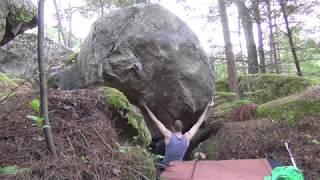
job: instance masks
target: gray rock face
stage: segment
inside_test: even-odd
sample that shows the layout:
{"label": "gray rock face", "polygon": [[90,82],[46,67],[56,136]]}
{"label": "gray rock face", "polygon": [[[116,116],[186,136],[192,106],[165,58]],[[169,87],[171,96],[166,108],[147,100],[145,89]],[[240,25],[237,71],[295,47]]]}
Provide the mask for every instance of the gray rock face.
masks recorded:
{"label": "gray rock face", "polygon": [[37,25],[37,9],[35,5],[30,1],[32,0],[1,0],[0,3],[0,44],[1,46],[5,44],[11,40],[19,34],[23,33],[26,30],[33,28]]}
{"label": "gray rock face", "polygon": [[[12,75],[18,77],[23,78],[27,78],[32,77],[35,73],[38,67],[37,58],[37,35],[33,34],[23,34],[16,37],[16,38],[0,48],[0,72]],[[73,53],[73,51],[59,44],[58,44],[47,38],[45,40],[45,45],[44,49],[45,59],[47,66],[54,66],[62,63],[62,61],[66,59],[69,55]]]}
{"label": "gray rock face", "polygon": [[[185,124],[185,128],[189,128],[195,122],[213,94],[213,77],[211,69],[211,65],[205,53],[200,46],[197,37],[184,22],[167,10],[158,5],[150,4],[146,5],[139,5],[130,7],[116,11],[108,16],[98,19],[94,24],[82,47],[78,57],[78,61],[76,65],[81,75],[83,86],[90,86],[94,84],[101,84],[115,87],[123,91],[128,98],[133,102],[137,102],[139,98],[144,98],[159,119],[169,128],[173,120],[178,119],[182,120]],[[157,135],[157,130],[149,123],[153,136]],[[70,89],[72,88],[65,84],[64,89]],[[61,80],[69,77],[60,77]]]}

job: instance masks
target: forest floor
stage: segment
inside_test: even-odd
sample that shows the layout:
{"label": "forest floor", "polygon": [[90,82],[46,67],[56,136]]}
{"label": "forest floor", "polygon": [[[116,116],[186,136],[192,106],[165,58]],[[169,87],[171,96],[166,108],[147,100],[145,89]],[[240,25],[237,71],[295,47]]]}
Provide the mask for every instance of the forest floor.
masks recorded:
{"label": "forest floor", "polygon": [[[204,151],[209,153],[209,159],[221,160],[232,159],[248,159],[265,158],[279,161],[282,165],[292,165],[289,155],[285,147],[285,141],[290,144],[293,155],[298,167],[303,171],[306,180],[320,180],[320,112],[316,113],[306,113],[298,119],[297,124],[291,124],[287,122],[273,119],[274,118],[258,118],[253,110],[257,107],[253,104],[239,106],[239,107],[232,110],[225,116],[220,119],[212,117],[208,121],[214,124],[216,121],[222,122],[222,125],[215,135],[213,135],[207,140],[203,142]],[[313,88],[300,93],[267,103],[276,107],[280,103],[290,102],[301,99],[312,102],[317,102],[320,98],[320,88]],[[283,112],[287,117],[291,112],[288,111]],[[295,110],[293,105],[291,109]],[[310,105],[309,109],[313,108]]]}
{"label": "forest floor", "polygon": [[[49,91],[49,113],[54,140],[58,150],[59,158],[50,160],[45,144],[42,128],[32,125],[31,120],[27,119],[26,115],[37,115],[30,106],[30,102],[36,97],[35,93],[31,93],[31,87],[23,86],[16,93],[0,103],[0,167],[12,165],[16,165],[22,168],[28,168],[28,170],[15,176],[0,175],[0,178],[13,179],[50,179],[139,179],[154,177],[153,159],[143,150],[139,149],[129,151],[126,153],[120,152],[118,131],[114,127],[104,96],[99,91],[92,89],[67,91],[53,90]],[[277,160],[286,166],[291,164],[289,156],[283,143],[290,142],[293,154],[299,168],[301,168],[307,180],[319,180],[320,174],[320,114],[301,117],[298,126],[289,126],[281,122],[270,119],[254,119],[247,118],[236,121],[229,117],[229,121],[225,119],[217,133],[202,143],[214,146],[209,152],[213,153],[210,159],[222,160],[231,159],[247,159],[264,158]],[[208,119],[213,123],[217,119]]]}
{"label": "forest floor", "polygon": [[[30,93],[30,89],[24,89],[24,93],[18,93],[1,102],[0,115],[0,167],[17,165],[20,168],[29,168],[24,173],[20,173],[16,176],[11,176],[0,174],[0,178],[23,179],[132,179],[141,179],[141,177],[152,177],[155,173],[152,157],[148,156],[146,151],[139,149],[132,149],[127,152],[119,152],[119,144],[117,131],[114,127],[111,118],[105,99],[102,93],[92,89],[84,90],[67,91],[51,90],[49,93],[49,114],[53,136],[59,157],[55,159],[49,158],[45,143],[45,139],[43,133],[42,128],[32,125],[32,121],[25,116],[30,115],[38,115],[30,108],[30,102],[36,97],[34,93]],[[25,169],[17,169],[18,172]]]}
{"label": "forest floor", "polygon": [[311,180],[319,180],[320,174],[320,116],[308,116],[310,117],[305,117],[300,121],[301,125],[299,128],[295,127],[290,127],[269,119],[256,119],[240,122],[228,122],[224,123],[215,136],[211,137],[215,145],[214,148],[215,150],[214,159],[220,160],[231,159],[249,159],[264,158],[278,161],[284,165],[292,165],[289,155],[285,147],[285,141],[290,144],[293,155],[298,167],[303,171],[306,179]]}

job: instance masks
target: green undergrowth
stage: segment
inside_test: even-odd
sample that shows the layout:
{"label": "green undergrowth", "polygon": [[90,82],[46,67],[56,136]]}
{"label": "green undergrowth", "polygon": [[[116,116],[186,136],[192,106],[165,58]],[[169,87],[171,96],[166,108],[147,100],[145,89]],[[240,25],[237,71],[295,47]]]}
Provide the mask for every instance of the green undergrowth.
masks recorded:
{"label": "green undergrowth", "polygon": [[65,62],[63,63],[67,65],[76,63],[77,62],[78,54],[79,53],[74,53],[70,54],[63,62]]}
{"label": "green undergrowth", "polygon": [[231,92],[215,92],[215,97],[216,95],[215,102],[219,104],[221,103],[233,101],[235,97],[235,93]]}
{"label": "green undergrowth", "polygon": [[[301,117],[311,115],[320,114],[320,87],[312,90],[308,90],[302,93],[300,93],[272,101],[268,103],[258,106],[257,111],[257,117],[266,117],[281,121],[292,125],[296,125],[299,121]],[[310,99],[310,94],[313,96]]]}
{"label": "green undergrowth", "polygon": [[108,105],[118,110],[119,113],[123,116],[127,118],[129,124],[138,131],[138,135],[134,137],[133,138],[133,142],[135,142],[143,146],[148,146],[151,142],[151,134],[148,129],[145,122],[142,114],[140,110],[136,106],[132,105],[124,94],[120,91],[114,88],[109,87],[105,87],[104,86],[103,91],[106,97]]}
{"label": "green undergrowth", "polygon": [[[8,75],[1,73],[0,74],[0,89],[1,87],[0,96],[0,100],[5,97],[6,97],[8,93],[9,93],[11,89],[15,88],[21,80],[16,78],[9,77]],[[14,95],[14,93],[10,94],[13,95]]]}
{"label": "green undergrowth", "polygon": [[3,83],[7,83],[9,85],[16,86],[18,82],[22,81],[21,80],[21,79],[11,77],[3,73],[0,73],[0,82]]}
{"label": "green undergrowth", "polygon": [[25,168],[21,168],[16,165],[10,165],[12,166],[8,166],[0,167],[0,174],[7,175],[16,175],[16,174],[25,172],[29,170],[30,169]]}
{"label": "green undergrowth", "polygon": [[244,105],[253,103],[253,102],[247,99],[243,99],[241,100],[231,101],[225,102],[218,106],[217,106],[215,110],[219,112],[226,112],[231,110],[237,107]]}
{"label": "green undergrowth", "polygon": [[[128,167],[132,167],[136,171],[142,174],[146,177],[150,179],[156,179],[156,168],[154,159],[152,154],[149,152],[144,148],[137,146],[133,146],[126,148],[126,151],[122,151],[122,152],[125,156],[129,156],[128,158],[132,159],[132,164],[128,164]],[[143,178],[141,177],[141,179],[145,179]]]}
{"label": "green undergrowth", "polygon": [[[268,74],[253,74],[249,75],[239,75],[238,80],[239,88],[241,99],[248,99],[258,104],[262,104],[276,99],[284,97],[301,92],[305,90],[309,87],[319,85],[320,81],[316,79],[286,75]],[[216,82],[216,92],[230,92],[228,86],[227,78]]]}

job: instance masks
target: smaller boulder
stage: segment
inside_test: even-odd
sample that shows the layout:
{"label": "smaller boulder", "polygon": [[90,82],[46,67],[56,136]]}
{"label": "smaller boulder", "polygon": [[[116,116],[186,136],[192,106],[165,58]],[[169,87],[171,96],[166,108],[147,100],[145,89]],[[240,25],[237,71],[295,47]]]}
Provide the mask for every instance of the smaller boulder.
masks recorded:
{"label": "smaller boulder", "polygon": [[[33,77],[35,75],[38,68],[37,55],[37,34],[23,34],[16,37],[16,38],[0,48],[0,72],[24,79]],[[47,67],[51,67],[60,65],[74,53],[72,50],[60,44],[55,43],[54,41],[48,38],[45,38],[45,44],[44,50],[45,60]]]}
{"label": "smaller boulder", "polygon": [[32,28],[36,27],[37,23],[37,9],[35,5],[30,1],[32,0],[1,0],[0,3],[0,44],[1,46],[7,43],[17,36],[18,34],[22,34],[25,31]]}

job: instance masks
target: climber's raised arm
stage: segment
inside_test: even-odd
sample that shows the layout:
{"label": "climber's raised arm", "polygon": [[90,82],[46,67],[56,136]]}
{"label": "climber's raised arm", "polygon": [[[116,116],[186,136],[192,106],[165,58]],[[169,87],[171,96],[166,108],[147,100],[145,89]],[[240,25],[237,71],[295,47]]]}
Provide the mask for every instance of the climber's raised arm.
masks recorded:
{"label": "climber's raised arm", "polygon": [[200,127],[204,121],[208,118],[208,113],[211,107],[213,107],[214,104],[213,99],[206,105],[206,106],[203,112],[196,123],[197,124],[194,124],[192,128],[186,133],[186,137],[187,137],[190,142],[191,140],[197,132]]}
{"label": "climber's raised arm", "polygon": [[161,122],[154,114],[149,108],[145,102],[143,101],[140,102],[140,103],[145,109],[152,120],[160,131],[165,138],[170,138],[172,133],[172,132],[165,127]]}

